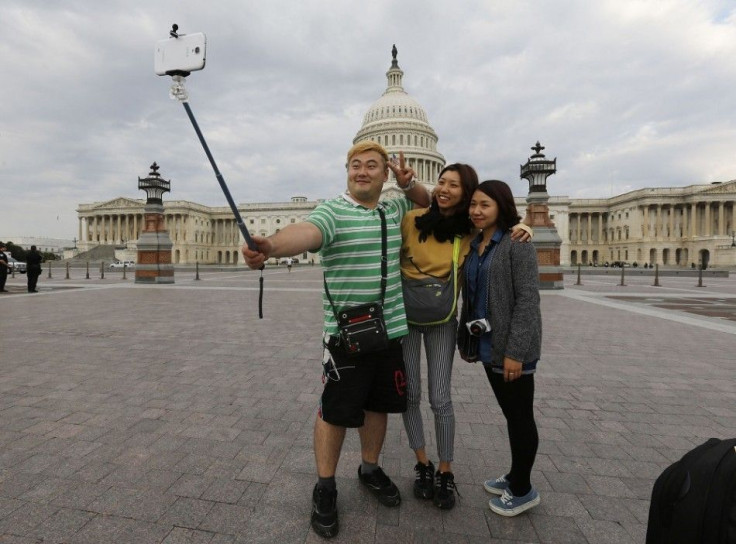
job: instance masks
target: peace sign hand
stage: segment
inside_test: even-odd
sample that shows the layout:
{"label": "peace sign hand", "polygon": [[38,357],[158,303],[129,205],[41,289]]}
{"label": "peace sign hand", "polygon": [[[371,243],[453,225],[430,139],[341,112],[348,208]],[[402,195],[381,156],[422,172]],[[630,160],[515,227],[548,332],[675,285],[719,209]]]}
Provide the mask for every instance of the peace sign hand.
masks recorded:
{"label": "peace sign hand", "polygon": [[400,151],[398,161],[394,155],[389,161],[388,166],[394,174],[399,187],[406,187],[416,175],[414,170],[410,167],[406,166],[403,151]]}

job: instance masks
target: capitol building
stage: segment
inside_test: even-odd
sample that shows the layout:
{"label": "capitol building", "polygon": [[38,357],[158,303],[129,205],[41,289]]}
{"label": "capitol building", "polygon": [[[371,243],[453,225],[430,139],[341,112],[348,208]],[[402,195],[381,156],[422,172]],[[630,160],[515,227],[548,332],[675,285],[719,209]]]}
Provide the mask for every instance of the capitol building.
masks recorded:
{"label": "capitol building", "polygon": [[[605,199],[575,199],[552,195],[548,203],[550,215],[562,240],[560,262],[562,266],[587,265],[621,262],[689,268],[697,265],[736,267],[736,180],[672,188],[646,188]],[[398,64],[395,46],[385,91],[369,108],[352,143],[371,139],[384,146],[390,155],[402,151],[420,181],[431,189],[446,161],[437,148],[438,136],[430,125],[425,110],[403,87],[403,73]],[[229,207],[210,207],[187,201],[164,201],[164,222],[172,242],[172,263],[177,264],[242,264],[240,249],[243,239]],[[119,197],[108,201],[80,204],[77,210],[79,220],[77,250],[80,254],[99,246],[113,246],[118,259],[135,259],[137,241],[143,228],[144,200]],[[250,233],[256,235],[270,235],[289,224],[303,221],[321,201],[308,201],[306,197],[294,196],[287,202],[237,204]],[[392,177],[385,185],[383,198],[404,197]],[[527,205],[524,198],[517,198],[517,206],[522,216]],[[300,259],[319,261],[319,255],[304,253]],[[520,164],[526,161],[526,157],[520,157]]]}

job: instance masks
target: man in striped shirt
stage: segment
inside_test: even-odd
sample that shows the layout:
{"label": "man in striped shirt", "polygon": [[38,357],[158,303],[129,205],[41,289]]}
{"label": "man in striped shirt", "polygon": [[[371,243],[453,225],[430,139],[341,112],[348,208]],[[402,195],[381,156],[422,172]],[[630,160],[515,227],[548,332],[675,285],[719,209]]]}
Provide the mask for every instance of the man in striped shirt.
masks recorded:
{"label": "man in striped shirt", "polygon": [[[399,490],[377,464],[385,436],[388,414],[406,411],[404,364],[400,340],[408,332],[403,303],[399,262],[401,239],[400,223],[412,202],[424,207],[429,206],[429,195],[423,186],[415,184],[413,170],[405,166],[402,153],[398,165],[390,162],[384,147],[366,140],[353,146],[347,154],[347,192],[318,205],[306,221],[288,226],[268,238],[253,236],[259,251],[252,251],[244,244],[242,251],[248,266],[258,270],[268,258],[291,256],[307,251],[320,251],[326,282],[336,310],[379,301],[381,292],[381,220],[378,208],[384,212],[387,229],[387,281],[383,309],[389,344],[385,350],[349,357],[340,342],[335,315],[327,296],[323,292],[323,311],[326,346],[323,373],[324,386],[314,430],[314,446],[318,477],[313,493],[312,526],[316,533],[325,538],[335,537],[339,529],[336,504],[335,474],[346,428],[358,428],[361,442],[362,463],[358,469],[359,480],[386,506],[399,506],[401,499]],[[390,167],[407,198],[378,201]]]}

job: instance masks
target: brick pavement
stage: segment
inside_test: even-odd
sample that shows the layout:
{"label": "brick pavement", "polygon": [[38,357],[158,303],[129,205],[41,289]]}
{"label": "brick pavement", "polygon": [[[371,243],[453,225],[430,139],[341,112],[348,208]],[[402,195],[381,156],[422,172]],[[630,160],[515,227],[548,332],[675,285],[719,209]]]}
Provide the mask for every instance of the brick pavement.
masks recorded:
{"label": "brick pavement", "polygon": [[[321,541],[309,529],[311,489],[315,481],[311,431],[319,392],[320,268],[295,267],[290,275],[281,269],[267,269],[264,320],[256,318],[257,272],[200,270],[202,281],[194,281],[192,271],[177,271],[175,286],[138,286],[114,272],[101,279],[84,280],[84,270],[73,270],[71,280],[41,276],[38,295],[24,294],[25,276],[8,279],[11,293],[0,296],[0,543],[309,543]],[[736,436],[736,376],[733,359],[736,325],[732,320],[686,312],[660,300],[698,297],[698,301],[736,301],[734,279],[707,278],[705,288],[696,288],[693,278],[661,278],[663,287],[651,287],[651,278],[627,278],[628,287],[615,286],[618,279],[586,275],[579,287],[570,274],[564,291],[543,293],[544,338],[543,357],[537,377],[537,414],[541,443],[533,477],[543,499],[539,507],[514,519],[501,518],[490,511],[480,482],[507,469],[509,456],[504,422],[480,367],[457,360],[452,380],[457,426],[455,472],[461,499],[456,509],[444,513],[412,497],[413,458],[399,417],[391,417],[382,462],[405,497],[400,509],[382,507],[358,485],[356,471],[360,458],[357,432],[348,432],[337,475],[342,533],[334,542],[499,543],[643,543],[652,482],[664,467],[705,438]],[[428,451],[436,455],[430,422]],[[425,401],[424,416],[431,422],[431,413]]]}

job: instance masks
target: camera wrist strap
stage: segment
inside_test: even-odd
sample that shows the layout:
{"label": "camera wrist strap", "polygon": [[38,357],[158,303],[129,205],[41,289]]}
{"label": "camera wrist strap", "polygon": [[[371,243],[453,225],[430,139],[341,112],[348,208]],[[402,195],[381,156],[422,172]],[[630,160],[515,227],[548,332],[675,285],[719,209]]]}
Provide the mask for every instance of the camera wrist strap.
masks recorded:
{"label": "camera wrist strap", "polygon": [[[381,219],[381,242],[382,246],[381,253],[381,292],[380,301],[382,306],[384,301],[387,281],[387,228],[384,210],[378,205],[377,210]],[[336,309],[332,298],[330,294],[326,280],[326,276],[323,272],[323,281],[326,295],[331,307],[337,323],[339,321]]]}

